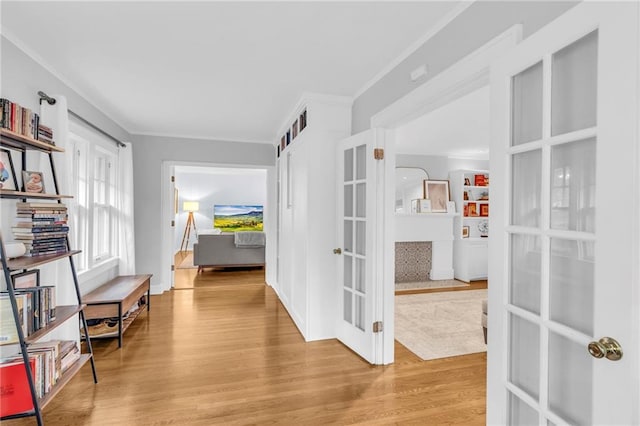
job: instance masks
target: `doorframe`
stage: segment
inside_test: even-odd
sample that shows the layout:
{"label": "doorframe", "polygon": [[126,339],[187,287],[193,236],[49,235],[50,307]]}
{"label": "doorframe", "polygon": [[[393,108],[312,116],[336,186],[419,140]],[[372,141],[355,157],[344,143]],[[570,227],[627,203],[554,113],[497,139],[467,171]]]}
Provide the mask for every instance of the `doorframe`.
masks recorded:
{"label": "doorframe", "polygon": [[[175,218],[174,206],[172,201],[173,197],[170,180],[176,166],[221,168],[250,169],[266,170],[266,202],[264,208],[264,230],[267,240],[265,248],[265,282],[272,287],[277,287],[276,266],[276,252],[275,241],[277,207],[276,194],[276,183],[275,166],[270,166],[250,164],[220,163],[177,161],[162,161],[161,169],[161,216],[162,220],[161,235],[161,248],[162,252],[161,259],[162,270],[159,290],[162,292],[171,290],[173,286],[171,266],[174,260],[174,229],[171,225],[171,221]],[[271,238],[275,240],[271,244]]]}
{"label": "doorframe", "polygon": [[383,300],[376,303],[376,309],[382,313],[384,325],[382,355],[383,365],[394,362],[395,323],[394,316],[395,279],[394,275],[395,253],[394,247],[395,239],[395,184],[396,148],[395,129],[415,119],[431,112],[478,89],[489,85],[491,63],[522,41],[522,24],[516,24],[439,74],[371,117],[370,128],[382,128],[385,132],[385,172],[382,222],[384,227],[384,242],[382,262],[384,266],[383,283],[382,291],[376,294],[383,294]]}

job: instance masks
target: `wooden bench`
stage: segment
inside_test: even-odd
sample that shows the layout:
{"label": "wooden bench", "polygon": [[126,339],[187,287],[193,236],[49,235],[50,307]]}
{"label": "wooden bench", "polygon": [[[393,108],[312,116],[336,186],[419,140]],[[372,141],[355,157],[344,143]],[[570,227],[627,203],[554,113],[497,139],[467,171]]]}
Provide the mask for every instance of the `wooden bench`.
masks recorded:
{"label": "wooden bench", "polygon": [[90,335],[91,339],[118,337],[118,347],[122,347],[122,336],[124,332],[135,319],[144,309],[144,305],[139,306],[139,309],[132,313],[124,320],[123,315],[127,312],[146,294],[146,299],[145,301],[147,312],[150,308],[150,280],[153,275],[132,275],[130,276],[120,276],[113,279],[104,284],[82,297],[82,302],[88,306],[84,309],[86,319],[118,318],[118,330],[117,335],[112,333],[103,335],[93,336]]}

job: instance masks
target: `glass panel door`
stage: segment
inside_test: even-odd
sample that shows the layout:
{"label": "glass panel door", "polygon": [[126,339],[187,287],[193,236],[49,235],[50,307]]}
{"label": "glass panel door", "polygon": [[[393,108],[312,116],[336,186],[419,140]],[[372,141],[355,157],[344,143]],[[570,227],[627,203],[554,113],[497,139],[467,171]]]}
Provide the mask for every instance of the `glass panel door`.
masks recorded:
{"label": "glass panel door", "polygon": [[[636,322],[639,301],[632,290],[639,282],[638,237],[624,227],[638,228],[640,201],[634,181],[640,178],[638,170],[638,37],[638,5],[622,4],[610,5],[587,3],[579,5],[520,44],[515,51],[492,67],[492,110],[496,140],[492,146],[492,187],[501,175],[505,179],[492,190],[492,203],[497,203],[491,228],[503,231],[504,239],[498,239],[490,254],[490,281],[488,391],[487,423],[519,424],[631,424],[640,421],[637,405],[639,384],[637,364],[640,326]],[[619,339],[626,355],[618,361],[608,358],[598,359],[587,349],[604,337]]]}
{"label": "glass panel door", "polygon": [[375,285],[373,238],[376,215],[376,184],[373,151],[375,145],[374,132],[368,131],[340,142],[337,155],[338,165],[337,181],[338,219],[338,241],[341,246],[335,253],[339,255],[338,262],[338,277],[340,284],[340,300],[341,306],[337,329],[339,339],[357,353],[370,362],[375,363],[373,324],[374,283]]}

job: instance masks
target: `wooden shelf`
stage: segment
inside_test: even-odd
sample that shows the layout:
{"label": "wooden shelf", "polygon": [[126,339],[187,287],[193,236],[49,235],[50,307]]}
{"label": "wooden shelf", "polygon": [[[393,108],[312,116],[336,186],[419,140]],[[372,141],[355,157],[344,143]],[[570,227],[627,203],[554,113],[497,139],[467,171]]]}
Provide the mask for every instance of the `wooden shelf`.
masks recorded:
{"label": "wooden shelf", "polygon": [[8,268],[12,271],[33,268],[39,266],[61,259],[67,258],[73,255],[77,254],[81,252],[80,250],[73,250],[63,253],[50,255],[27,257],[29,256],[24,256],[13,259],[8,259],[7,264]]}
{"label": "wooden shelf", "polygon": [[7,130],[9,129],[0,128],[0,138],[2,145],[19,150],[28,150],[30,149],[45,152],[64,152],[64,149],[23,135]]}
{"label": "wooden shelf", "polygon": [[91,358],[93,356],[90,354],[81,354],[80,359],[73,364],[62,376],[57,382],[55,386],[46,394],[40,399],[40,410],[44,409],[46,406],[59,392],[80,370]]}
{"label": "wooden shelf", "polygon": [[54,200],[69,199],[74,197],[70,195],[47,194],[37,193],[31,193],[27,192],[6,190],[0,189],[0,198],[19,199],[27,198],[30,199]]}
{"label": "wooden shelf", "polygon": [[83,305],[60,306],[56,306],[56,319],[52,321],[44,327],[29,335],[25,337],[25,341],[28,345],[36,342],[42,337],[56,328],[62,324],[74,315],[80,312],[87,305],[81,304]]}

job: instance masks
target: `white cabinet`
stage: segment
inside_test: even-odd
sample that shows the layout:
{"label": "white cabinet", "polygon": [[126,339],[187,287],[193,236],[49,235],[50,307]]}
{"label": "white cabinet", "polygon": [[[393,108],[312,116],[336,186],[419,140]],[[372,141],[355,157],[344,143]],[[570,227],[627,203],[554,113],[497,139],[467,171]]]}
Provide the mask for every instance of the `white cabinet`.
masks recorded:
{"label": "white cabinet", "polygon": [[488,245],[489,231],[488,227],[490,198],[489,173],[484,170],[456,170],[449,173],[452,198],[456,204],[456,209],[461,215],[454,220],[454,250],[453,261],[455,278],[467,282],[474,280],[486,279],[488,266]]}
{"label": "white cabinet", "polygon": [[[302,99],[282,130],[277,141],[277,162],[279,186],[277,252],[277,283],[274,287],[279,297],[306,341],[336,337],[333,319],[338,315],[334,312],[338,291],[336,280],[336,255],[332,252],[336,245],[336,210],[335,143],[351,135],[351,100],[347,98],[315,95],[307,95]],[[304,129],[299,125],[304,122]]]}

